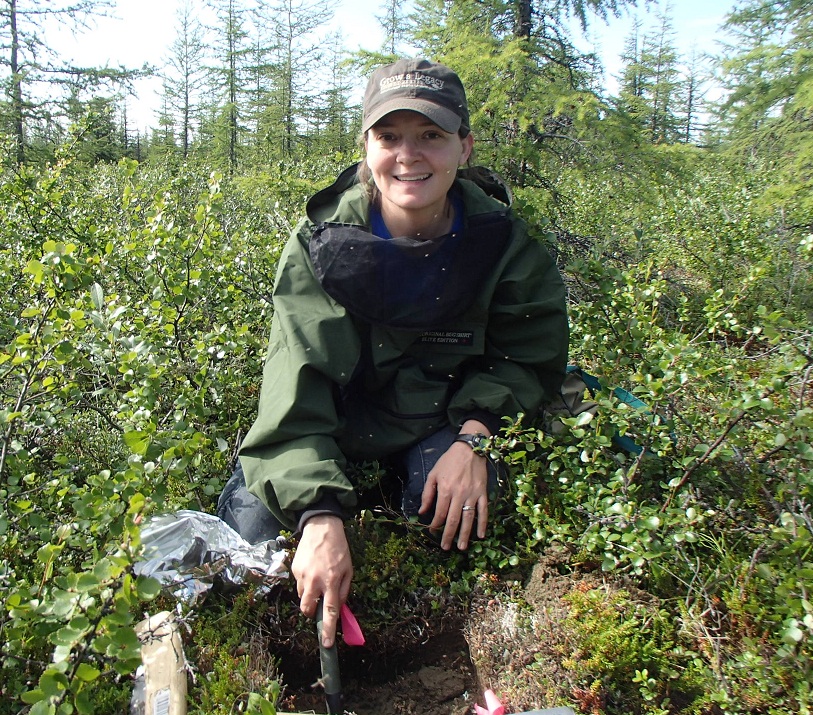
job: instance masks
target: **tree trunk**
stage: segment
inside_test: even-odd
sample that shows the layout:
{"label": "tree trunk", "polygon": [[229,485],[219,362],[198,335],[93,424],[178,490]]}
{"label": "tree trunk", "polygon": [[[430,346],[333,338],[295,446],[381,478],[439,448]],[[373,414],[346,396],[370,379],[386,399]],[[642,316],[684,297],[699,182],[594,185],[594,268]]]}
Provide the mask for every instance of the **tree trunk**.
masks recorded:
{"label": "tree trunk", "polygon": [[532,4],[531,0],[516,0],[516,20],[515,35],[520,38],[526,39],[530,39],[532,28]]}
{"label": "tree trunk", "polygon": [[25,157],[25,143],[23,113],[22,82],[22,75],[19,63],[19,36],[17,24],[17,0],[9,0],[10,56],[11,90],[11,104],[14,140],[15,140],[15,159],[18,165],[24,163]]}

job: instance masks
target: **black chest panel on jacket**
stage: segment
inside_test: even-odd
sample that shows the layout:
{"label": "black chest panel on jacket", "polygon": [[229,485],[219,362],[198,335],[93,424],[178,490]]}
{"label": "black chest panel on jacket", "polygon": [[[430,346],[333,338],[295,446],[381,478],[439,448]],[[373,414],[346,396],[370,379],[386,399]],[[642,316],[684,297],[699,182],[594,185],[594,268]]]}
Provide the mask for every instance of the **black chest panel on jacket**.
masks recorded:
{"label": "black chest panel on jacket", "polygon": [[327,223],[318,226],[309,242],[309,251],[317,277],[326,293],[354,315],[372,323],[400,329],[431,330],[448,323],[463,313],[470,306],[503,253],[511,235],[512,223],[505,212],[474,216],[463,231],[427,241],[404,238],[382,239],[359,227]]}

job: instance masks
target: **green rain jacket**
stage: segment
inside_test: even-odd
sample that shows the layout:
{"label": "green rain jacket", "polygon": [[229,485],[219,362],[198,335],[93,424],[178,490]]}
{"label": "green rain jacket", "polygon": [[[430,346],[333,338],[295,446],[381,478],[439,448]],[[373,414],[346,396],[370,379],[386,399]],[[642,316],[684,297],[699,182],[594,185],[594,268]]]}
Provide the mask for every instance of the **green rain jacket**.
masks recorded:
{"label": "green rain jacket", "polygon": [[[354,489],[344,472],[348,460],[380,459],[406,449],[438,430],[475,417],[497,432],[503,416],[532,415],[558,391],[566,370],[568,334],[564,283],[548,251],[527,235],[526,225],[503,203],[472,181],[458,178],[453,188],[465,209],[464,231],[429,241],[375,238],[369,230],[369,202],[351,167],[330,187],[316,194],[308,203],[306,215],[293,232],[280,258],[273,295],[274,313],[256,420],[241,445],[240,457],[249,490],[263,500],[280,522],[294,529],[302,513],[323,507],[350,514],[356,503]],[[507,190],[493,192],[509,203]]]}

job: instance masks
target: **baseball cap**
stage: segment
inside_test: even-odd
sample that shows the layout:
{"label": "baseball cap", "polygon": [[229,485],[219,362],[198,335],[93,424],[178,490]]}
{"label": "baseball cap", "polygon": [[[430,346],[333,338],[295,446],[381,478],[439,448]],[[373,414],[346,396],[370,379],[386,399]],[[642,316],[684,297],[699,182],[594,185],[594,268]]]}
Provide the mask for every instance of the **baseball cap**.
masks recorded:
{"label": "baseball cap", "polygon": [[425,116],[446,132],[455,133],[462,129],[466,135],[469,130],[469,115],[464,87],[458,75],[445,65],[422,59],[403,59],[377,69],[370,78],[365,92],[362,131],[366,132],[387,114],[399,110],[415,111]]}

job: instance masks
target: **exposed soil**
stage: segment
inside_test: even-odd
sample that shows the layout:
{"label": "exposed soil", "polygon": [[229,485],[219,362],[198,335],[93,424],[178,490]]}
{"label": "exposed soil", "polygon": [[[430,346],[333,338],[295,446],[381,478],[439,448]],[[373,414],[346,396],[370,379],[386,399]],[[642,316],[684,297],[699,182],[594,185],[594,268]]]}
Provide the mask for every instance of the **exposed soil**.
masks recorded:
{"label": "exposed soil", "polygon": [[[493,591],[487,588],[466,606],[451,600],[433,609],[419,597],[383,628],[370,627],[364,647],[351,647],[338,642],[345,715],[472,715],[475,703],[484,705],[483,690],[494,689],[510,714],[577,702],[577,712],[594,713],[604,712],[605,691],[583,685],[584,676],[569,670],[565,662],[581,656],[573,634],[563,630],[570,609],[568,594],[594,592],[610,598],[621,586],[592,568],[561,573],[560,565],[567,562],[568,553],[551,549],[541,556],[525,583],[508,582]],[[316,638],[304,636],[297,608],[281,609],[290,615],[279,620],[279,607],[270,610],[278,620],[254,640],[256,668],[273,653],[283,689],[278,704],[280,713],[327,713],[327,707],[320,682],[321,670]],[[655,607],[647,594],[634,592],[627,583],[626,593],[642,608]]]}
{"label": "exposed soil", "polygon": [[[560,573],[560,565],[568,559],[568,553],[552,549],[542,555],[525,583],[499,593],[479,595],[464,613],[449,607],[439,618],[424,620],[424,638],[411,638],[408,626],[376,633],[364,648],[339,647],[345,712],[354,715],[472,715],[475,703],[484,704],[483,689],[490,688],[497,692],[508,712],[514,713],[578,702],[580,713],[603,713],[605,692],[583,687],[580,678],[563,666],[563,656],[579,657],[572,635],[561,630],[569,612],[568,593],[581,592],[614,593],[619,587],[597,571]],[[318,655],[299,652],[298,666],[291,672],[281,672],[283,682],[289,684],[280,705],[283,713],[327,713],[323,693],[312,685],[319,679]],[[649,601],[642,592],[636,599],[642,607]]]}
{"label": "exposed soil", "polygon": [[[468,654],[468,648],[462,632],[444,634],[432,638],[407,656],[388,662],[381,662],[377,655],[366,647],[341,651],[342,684],[345,712],[355,715],[464,715],[473,712],[473,704],[478,698],[476,676]],[[318,687],[301,684],[297,687],[288,686],[280,704],[281,712],[326,713],[324,698]],[[309,674],[315,684],[318,679],[318,662]],[[289,683],[290,675],[284,681]]]}

